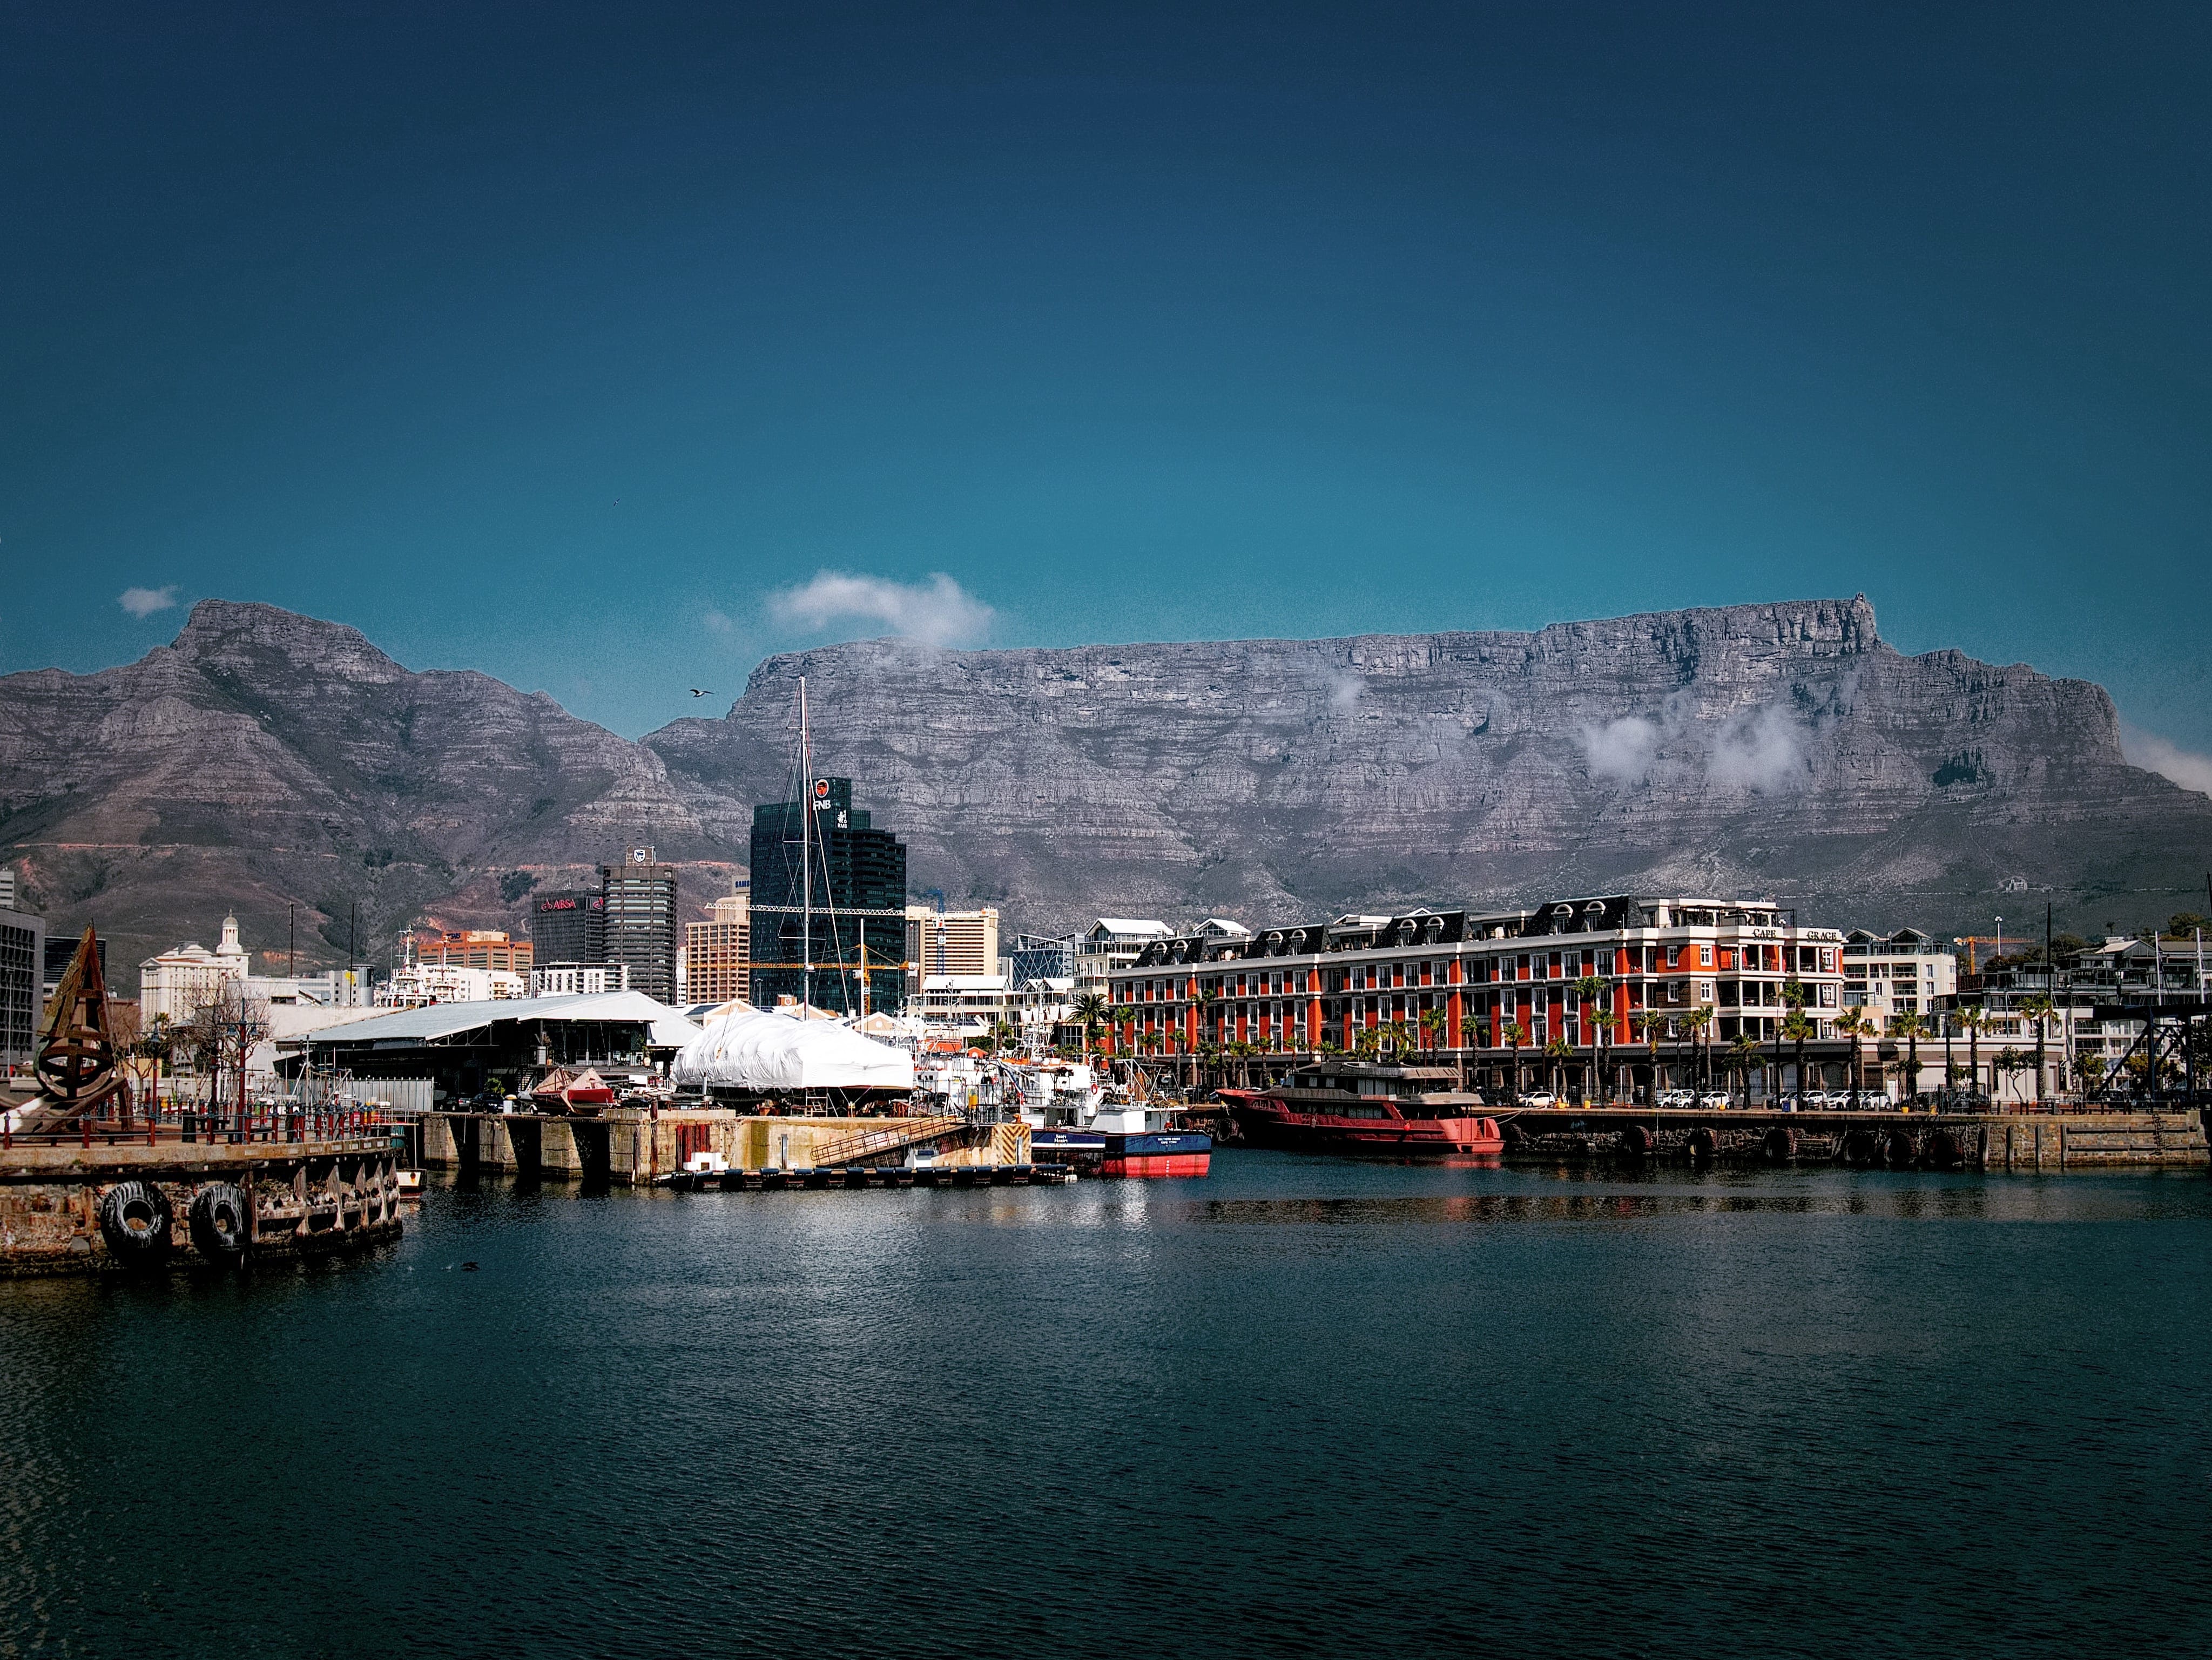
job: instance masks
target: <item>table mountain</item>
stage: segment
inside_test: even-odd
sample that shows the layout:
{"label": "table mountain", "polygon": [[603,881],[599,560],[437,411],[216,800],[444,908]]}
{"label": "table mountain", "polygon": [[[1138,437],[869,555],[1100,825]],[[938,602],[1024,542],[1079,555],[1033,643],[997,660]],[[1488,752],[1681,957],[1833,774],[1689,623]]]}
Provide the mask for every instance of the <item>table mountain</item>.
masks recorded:
{"label": "table mountain", "polygon": [[808,679],[818,771],[851,774],[858,802],[909,839],[914,885],[1002,904],[1024,927],[1059,930],[1097,913],[1279,919],[1410,903],[1518,905],[1562,894],[1628,890],[1777,894],[1825,921],[1982,928],[2010,904],[2022,922],[2051,891],[2063,916],[2087,927],[2172,909],[2131,890],[2196,891],[2212,844],[2212,801],[2123,761],[2113,704],[2100,687],[1942,651],[1907,657],[1882,643],[1864,597],[1680,611],[1501,632],[935,653],[888,641],[849,644],[767,659],[725,720],[678,721],[646,739],[708,834],[736,837],[746,804],[782,786],[800,676]]}
{"label": "table mountain", "polygon": [[95,675],[45,671],[0,678],[0,848],[58,927],[97,921],[127,961],[185,938],[206,939],[234,906],[252,946],[283,952],[289,901],[299,901],[303,961],[343,959],[350,904],[374,953],[413,921],[520,927],[526,884],[561,885],[635,839],[686,866],[685,898],[703,904],[742,866],[752,804],[780,797],[788,778],[799,676],[809,679],[818,771],[852,775],[857,802],[908,841],[913,887],[1003,905],[1010,924],[1043,932],[1107,912],[1274,919],[1411,902],[1512,905],[1569,891],[1676,889],[1777,894],[1823,921],[1983,928],[1996,911],[2027,921],[2047,891],[2075,927],[2138,921],[2193,895],[2212,847],[2212,801],[2124,763],[2112,702],[2099,687],[1940,652],[1907,658],[1883,644],[1861,599],[1738,606],[1499,632],[941,653],[874,641],[767,659],[726,719],[680,721],[635,744],[481,673],[406,671],[352,629],[257,605],[202,602],[173,644]]}

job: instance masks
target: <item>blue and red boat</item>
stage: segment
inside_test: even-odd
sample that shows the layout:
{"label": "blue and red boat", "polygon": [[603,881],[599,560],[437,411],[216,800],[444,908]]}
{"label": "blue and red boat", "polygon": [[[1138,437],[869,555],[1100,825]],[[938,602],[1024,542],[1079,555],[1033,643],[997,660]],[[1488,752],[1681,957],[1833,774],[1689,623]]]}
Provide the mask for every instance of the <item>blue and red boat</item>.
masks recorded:
{"label": "blue and red boat", "polygon": [[1038,1163],[1068,1163],[1088,1168],[1095,1160],[1099,1175],[1109,1177],[1204,1177],[1209,1173],[1212,1137],[1202,1132],[1169,1130],[1119,1131],[1069,1126],[1031,1129],[1031,1156]]}

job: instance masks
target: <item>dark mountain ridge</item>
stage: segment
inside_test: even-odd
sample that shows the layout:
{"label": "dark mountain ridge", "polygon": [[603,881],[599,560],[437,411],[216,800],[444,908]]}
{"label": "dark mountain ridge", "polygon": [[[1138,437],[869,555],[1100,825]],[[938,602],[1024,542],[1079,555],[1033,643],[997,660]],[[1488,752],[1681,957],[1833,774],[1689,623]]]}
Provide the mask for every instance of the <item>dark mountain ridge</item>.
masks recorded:
{"label": "dark mountain ridge", "polygon": [[679,721],[634,743],[482,673],[404,669],[353,629],[257,605],[203,601],[172,644],[91,676],[46,671],[0,677],[0,847],[56,927],[97,921],[127,960],[212,930],[235,907],[252,946],[282,953],[289,902],[300,903],[302,961],[343,960],[351,906],[368,956],[414,921],[521,927],[526,885],[561,885],[635,840],[686,866],[685,898],[703,906],[743,867],[750,808],[787,786],[799,676],[809,679],[818,770],[853,775],[857,801],[909,842],[913,887],[1002,905],[1010,925],[1048,932],[1104,912],[1275,919],[1399,903],[1524,904],[1556,892],[1670,888],[1776,894],[1826,921],[1962,929],[2054,899],[2064,921],[2136,921],[2196,886],[2212,847],[2212,801],[2124,763],[2112,703],[2100,687],[1941,651],[1907,658],[1881,642],[1863,599],[1713,608],[1500,632],[934,653],[878,640],[768,658],[724,719]]}

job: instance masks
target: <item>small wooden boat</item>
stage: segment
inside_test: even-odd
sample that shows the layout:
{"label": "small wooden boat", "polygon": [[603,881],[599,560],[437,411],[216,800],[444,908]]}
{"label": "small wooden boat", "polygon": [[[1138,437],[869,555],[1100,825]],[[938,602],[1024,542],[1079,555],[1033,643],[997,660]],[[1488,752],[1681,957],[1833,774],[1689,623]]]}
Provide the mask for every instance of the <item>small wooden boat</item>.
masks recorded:
{"label": "small wooden boat", "polygon": [[529,1097],[536,1110],[557,1116],[593,1116],[615,1103],[617,1092],[592,1068],[573,1069],[559,1066],[545,1074],[529,1090]]}

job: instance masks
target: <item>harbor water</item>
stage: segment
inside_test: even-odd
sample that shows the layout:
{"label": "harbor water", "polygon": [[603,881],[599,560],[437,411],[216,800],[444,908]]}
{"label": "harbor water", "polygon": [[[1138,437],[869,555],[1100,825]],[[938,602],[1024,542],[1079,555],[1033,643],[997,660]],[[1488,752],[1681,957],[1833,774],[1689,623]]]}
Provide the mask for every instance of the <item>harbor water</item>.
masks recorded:
{"label": "harbor water", "polygon": [[0,1285],[0,1654],[276,1656],[721,1654],[2185,1654],[2212,1650],[2212,1193],[2203,1175],[1937,1176],[1809,1171],[1583,1175],[1376,1164],[1226,1151],[1205,1181],[1086,1182],[1069,1188],[757,1195],[434,1184],[403,1242],[367,1259],[143,1283],[76,1280]]}

